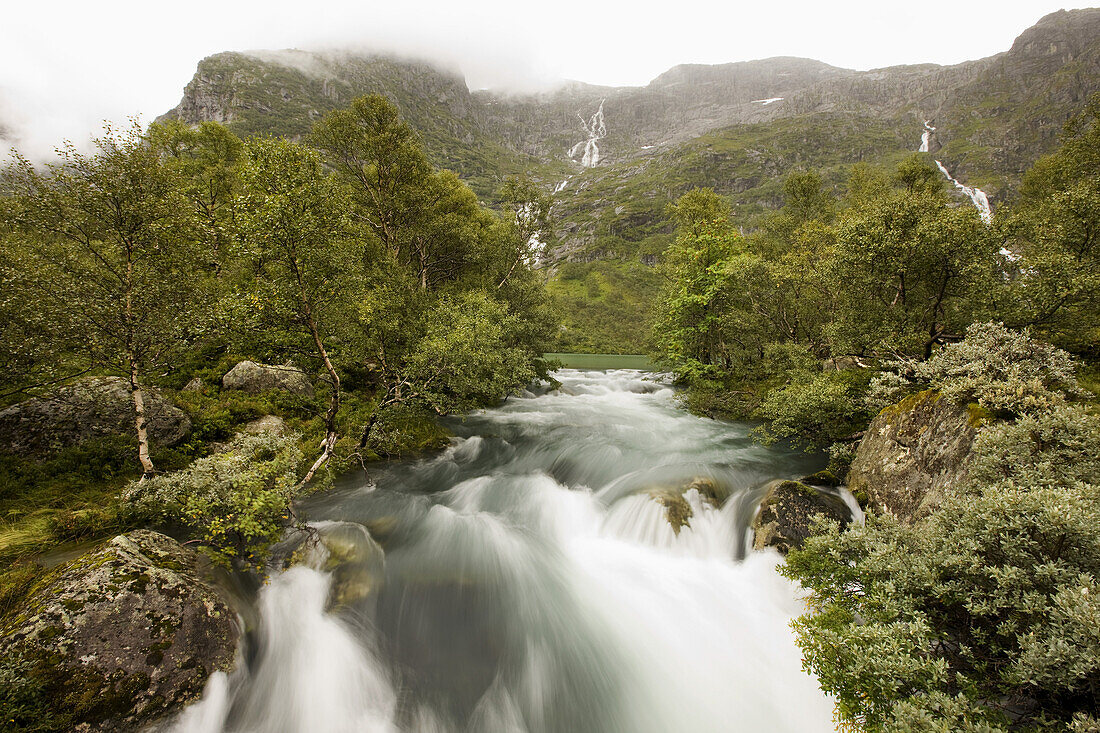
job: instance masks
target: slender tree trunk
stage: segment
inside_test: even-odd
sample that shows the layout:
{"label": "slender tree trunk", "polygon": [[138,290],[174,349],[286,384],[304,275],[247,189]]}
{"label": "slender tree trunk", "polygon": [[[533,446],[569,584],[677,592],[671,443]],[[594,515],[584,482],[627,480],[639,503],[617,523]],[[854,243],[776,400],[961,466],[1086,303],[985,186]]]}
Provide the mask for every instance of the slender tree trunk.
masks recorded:
{"label": "slender tree trunk", "polygon": [[129,379],[130,389],[135,412],[135,425],[137,434],[139,459],[143,469],[142,481],[152,477],[154,473],[154,465],[150,457],[143,391],[139,385],[137,367],[131,358]]}
{"label": "slender tree trunk", "polygon": [[129,384],[135,412],[135,425],[138,441],[138,455],[143,471],[141,482],[153,477],[155,469],[150,456],[143,392],[140,386],[137,362],[134,346],[134,320],[132,294],[133,290],[133,246],[127,241],[127,261],[125,309],[127,356],[129,368]]}
{"label": "slender tree trunk", "polygon": [[325,416],[326,437],[323,443],[322,454],[311,467],[301,482],[303,486],[311,481],[317,471],[330,457],[334,449],[338,437],[337,432],[336,419],[341,403],[341,390],[339,377],[331,361],[320,335],[308,301],[303,296],[303,307],[306,317],[309,330],[331,380],[331,394],[329,407]]}

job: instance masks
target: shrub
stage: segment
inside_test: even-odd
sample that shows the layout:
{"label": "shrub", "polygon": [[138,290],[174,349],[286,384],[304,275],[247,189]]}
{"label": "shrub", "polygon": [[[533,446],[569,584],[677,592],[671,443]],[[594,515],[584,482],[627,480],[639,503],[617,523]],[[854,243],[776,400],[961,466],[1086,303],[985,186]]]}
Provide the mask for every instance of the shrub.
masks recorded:
{"label": "shrub", "polygon": [[843,372],[813,374],[796,371],[790,384],[768,392],[755,416],[767,421],[754,431],[755,438],[766,444],[788,438],[793,445],[810,451],[823,449],[836,441],[862,429],[869,416],[863,402],[865,384],[859,381],[866,378],[863,372],[854,374]]}
{"label": "shrub", "polygon": [[1000,422],[986,427],[979,432],[972,451],[972,463],[969,473],[971,482],[977,486],[1007,481],[1045,486],[1070,485],[1076,482],[1095,481],[1100,474],[1100,418],[1074,406],[1062,405],[1034,415],[1025,415],[1013,422]]}
{"label": "shrub", "polygon": [[1100,573],[1100,494],[1094,485],[1052,486],[1011,480],[984,487],[980,492],[951,496],[927,522],[912,527],[872,516],[866,526],[842,533],[830,526],[789,555],[785,573],[810,590],[809,605],[817,612],[798,619],[797,630],[807,666],[835,698],[841,719],[862,729],[897,731],[997,730],[1001,727],[1066,730],[1075,716],[1097,710],[1100,698],[1100,592],[1096,580]]}
{"label": "shrub", "polygon": [[289,515],[290,505],[297,480],[297,467],[303,457],[294,437],[257,435],[238,437],[226,452],[197,460],[186,469],[144,481],[131,483],[124,492],[124,499],[129,499],[139,511],[166,521],[178,521],[192,530],[200,543],[210,549],[223,561],[241,559],[256,567],[260,566],[270,545],[278,539]]}
{"label": "shrub", "polygon": [[1015,416],[1044,410],[1083,393],[1076,382],[1074,361],[1068,353],[1049,344],[1032,338],[1027,331],[1019,332],[1011,330],[998,323],[971,324],[963,341],[946,346],[927,361],[917,365],[914,370],[915,377],[940,390],[943,395],[961,404],[974,403],[1001,416]]}

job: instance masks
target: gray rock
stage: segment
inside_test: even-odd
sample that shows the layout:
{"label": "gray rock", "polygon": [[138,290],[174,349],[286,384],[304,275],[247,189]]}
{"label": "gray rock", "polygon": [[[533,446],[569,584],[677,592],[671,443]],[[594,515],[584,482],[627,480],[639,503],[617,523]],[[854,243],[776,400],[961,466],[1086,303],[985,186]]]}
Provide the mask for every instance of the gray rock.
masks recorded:
{"label": "gray rock", "polygon": [[846,528],[850,521],[850,511],[839,498],[818,491],[811,487],[797,481],[777,480],[768,484],[760,509],[752,523],[755,551],[773,547],[785,556],[791,549],[798,549],[812,533],[813,522],[816,517],[823,516],[840,524],[841,528]]}
{"label": "gray rock", "polygon": [[300,370],[291,366],[280,366],[260,364],[250,361],[242,361],[233,367],[222,379],[223,388],[229,390],[238,390],[251,394],[255,394],[270,390],[281,390],[307,397],[312,397],[314,393],[313,387],[308,377]]}
{"label": "gray rock", "polygon": [[927,516],[942,502],[947,491],[965,480],[969,471],[970,453],[979,426],[984,418],[983,413],[962,408],[930,389],[908,397],[897,404],[885,409],[872,421],[859,445],[847,477],[849,489],[858,497],[864,495],[869,508],[880,513],[889,513],[906,523],[913,523]]}
{"label": "gray rock", "polygon": [[[128,380],[115,377],[93,377],[80,380],[57,391],[53,396],[32,398],[0,411],[0,450],[32,457],[39,457],[53,450],[78,444],[90,439],[114,435],[133,435],[135,431],[133,405]],[[186,414],[163,398],[157,390],[146,387],[144,394],[148,434],[151,442],[163,446],[171,446],[180,442],[190,433],[191,423]]]}
{"label": "gray rock", "polygon": [[248,435],[254,435],[269,434],[277,436],[285,435],[288,431],[288,427],[283,419],[277,416],[271,415],[265,415],[247,423],[241,428],[241,432]]}
{"label": "gray rock", "polygon": [[194,377],[183,387],[181,391],[186,392],[199,392],[204,388],[205,384],[203,380],[198,377]]}
{"label": "gray rock", "polygon": [[167,715],[200,696],[209,674],[233,667],[239,635],[235,614],[221,592],[202,578],[205,570],[200,556],[165,535],[140,529],[118,537],[50,573],[39,583],[23,607],[5,619],[0,651],[6,658],[22,660],[52,700],[54,710],[71,716],[77,730],[111,730],[136,728]]}

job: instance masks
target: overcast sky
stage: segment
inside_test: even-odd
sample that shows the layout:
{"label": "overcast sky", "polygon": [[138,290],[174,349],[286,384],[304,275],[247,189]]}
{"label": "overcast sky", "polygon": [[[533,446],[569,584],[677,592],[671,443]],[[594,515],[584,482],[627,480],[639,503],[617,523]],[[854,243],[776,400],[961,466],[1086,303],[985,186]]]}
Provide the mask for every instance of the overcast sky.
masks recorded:
{"label": "overcast sky", "polygon": [[759,0],[755,1],[633,0],[628,2],[491,0],[265,0],[256,3],[229,0],[1,0],[0,17],[0,124],[14,128],[20,148],[37,158],[66,137],[82,144],[107,119],[118,121],[139,113],[145,122],[176,105],[200,58],[223,50],[346,47],[396,51],[439,59],[461,68],[471,88],[545,86],[560,78],[610,85],[640,85],[677,63],[717,63],[785,55],[809,57],[839,66],[860,69],[919,62],[954,63],[1006,51],[1015,37],[1045,14],[1066,6],[1059,0],[972,0],[950,3],[896,2],[892,0]]}

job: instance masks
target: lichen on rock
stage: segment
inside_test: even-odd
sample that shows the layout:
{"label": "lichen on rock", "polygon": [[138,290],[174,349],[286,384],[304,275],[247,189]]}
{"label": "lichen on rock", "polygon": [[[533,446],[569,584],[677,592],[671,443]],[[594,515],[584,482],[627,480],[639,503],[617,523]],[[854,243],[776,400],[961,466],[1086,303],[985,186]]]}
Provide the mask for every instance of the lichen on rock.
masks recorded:
{"label": "lichen on rock", "polygon": [[[76,381],[48,396],[31,398],[0,411],[0,450],[30,457],[40,457],[56,449],[77,445],[91,439],[115,435],[132,435],[135,430],[134,408],[128,380],[116,377],[91,377]],[[147,430],[151,441],[162,446],[172,446],[182,441],[191,431],[191,422],[185,413],[171,404],[152,388],[144,388]]]}
{"label": "lichen on rock", "polygon": [[306,374],[293,366],[266,365],[250,361],[242,361],[235,365],[222,379],[222,388],[228,390],[239,390],[251,395],[271,390],[279,390],[306,397],[311,397],[315,394],[312,384]]}
{"label": "lichen on rock", "polygon": [[752,525],[754,536],[754,549],[758,551],[772,546],[785,556],[791,549],[799,548],[812,533],[814,521],[819,517],[836,522],[843,528],[850,524],[849,510],[839,498],[818,491],[800,482],[785,480],[776,480],[767,485],[765,495]]}
{"label": "lichen on rock", "polygon": [[915,522],[927,516],[940,504],[951,487],[962,484],[967,477],[972,447],[979,428],[987,416],[959,406],[931,389],[910,396],[880,412],[869,425],[858,448],[847,477],[849,489],[856,495],[865,494],[870,508],[880,513],[888,513],[907,523]]}
{"label": "lichen on rock", "polygon": [[65,715],[78,729],[97,730],[141,727],[199,697],[210,673],[232,668],[238,641],[237,617],[222,593],[204,578],[204,562],[198,554],[165,535],[146,529],[119,536],[43,577],[31,593],[24,607],[3,621],[0,656],[18,660],[52,700],[51,708]]}

